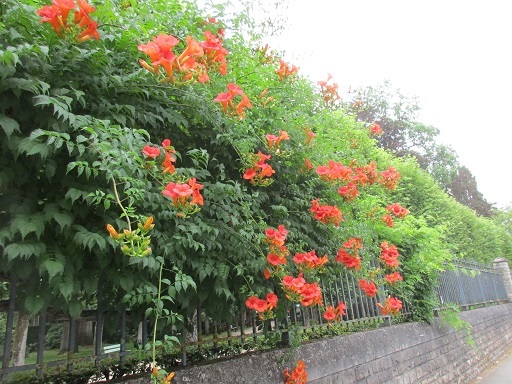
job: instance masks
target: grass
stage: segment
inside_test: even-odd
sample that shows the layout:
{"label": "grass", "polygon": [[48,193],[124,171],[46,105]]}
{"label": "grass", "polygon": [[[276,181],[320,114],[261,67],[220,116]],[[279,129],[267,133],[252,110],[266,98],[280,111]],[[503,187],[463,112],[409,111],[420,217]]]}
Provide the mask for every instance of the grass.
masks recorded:
{"label": "grass", "polygon": [[[45,350],[43,358],[43,362],[47,363],[52,361],[65,360],[67,359],[67,353],[59,354],[59,349],[53,349],[51,350]],[[91,346],[79,346],[79,352],[73,353],[73,359],[78,358],[89,357],[94,355],[94,348],[91,344]],[[25,359],[25,364],[36,364],[37,360],[37,352],[30,352]],[[133,343],[127,343],[126,346],[127,350],[134,349]]]}

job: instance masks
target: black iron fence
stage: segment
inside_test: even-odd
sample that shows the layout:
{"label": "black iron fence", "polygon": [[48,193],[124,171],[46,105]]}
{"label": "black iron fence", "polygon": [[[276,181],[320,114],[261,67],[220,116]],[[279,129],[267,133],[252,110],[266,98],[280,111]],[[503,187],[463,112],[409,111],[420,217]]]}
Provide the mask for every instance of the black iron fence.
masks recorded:
{"label": "black iron fence", "polygon": [[[2,307],[6,329],[3,350],[1,380],[6,383],[10,375],[23,371],[31,371],[41,378],[44,370],[54,367],[71,373],[77,365],[86,362],[98,372],[95,377],[99,380],[108,380],[119,375],[136,372],[132,366],[132,371],[111,371],[102,368],[107,358],[110,364],[123,362],[133,356],[140,361],[136,368],[139,372],[148,369],[149,359],[144,349],[152,335],[148,334],[148,319],[137,317],[125,310],[112,311],[100,308],[85,311],[79,319],[47,312],[38,315],[35,322],[36,344],[35,361],[25,365],[13,367],[11,363],[13,333],[15,314],[14,300],[16,296],[16,282],[11,282],[9,305]],[[272,319],[263,321],[242,303],[233,307],[232,322],[217,322],[212,320],[212,314],[207,313],[198,305],[193,315],[186,318],[187,327],[181,329],[174,327],[164,330],[164,334],[173,335],[180,339],[181,345],[167,348],[172,351],[167,363],[171,365],[183,366],[189,363],[233,355],[268,346],[287,345],[290,331],[301,332],[305,338],[324,336],[334,327],[328,326],[322,311],[318,306],[306,307],[290,304],[287,309]],[[454,269],[446,271],[442,274],[437,292],[441,306],[453,304],[463,307],[508,301],[502,274],[491,267],[469,262],[457,262]],[[379,296],[370,298],[361,291],[355,278],[346,272],[321,283],[325,305],[337,306],[342,300],[346,306],[346,313],[336,325],[348,331],[367,326],[389,325],[389,317],[383,315],[378,306],[387,296],[384,287],[379,287]],[[49,328],[56,323],[61,323],[67,352],[56,359],[48,357],[48,349],[45,343]],[[93,338],[89,356],[77,358],[77,325],[84,322],[93,323]],[[402,317],[411,315],[411,307],[403,300]],[[105,322],[117,329],[117,333],[109,336],[105,331]],[[97,301],[101,303],[102,287],[99,283]],[[163,334],[157,337],[163,340]]]}
{"label": "black iron fence", "polygon": [[463,309],[466,309],[472,306],[477,306],[508,301],[508,296],[503,277],[501,272],[492,267],[469,261],[458,260],[453,263],[455,268],[444,271],[440,278],[439,285],[437,291],[440,307],[442,308],[448,305],[455,305]]}

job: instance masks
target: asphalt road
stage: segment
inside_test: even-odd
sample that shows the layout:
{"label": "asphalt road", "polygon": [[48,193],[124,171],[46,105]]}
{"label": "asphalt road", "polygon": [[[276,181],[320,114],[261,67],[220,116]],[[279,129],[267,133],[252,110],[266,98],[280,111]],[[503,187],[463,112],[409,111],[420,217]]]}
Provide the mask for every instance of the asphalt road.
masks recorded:
{"label": "asphalt road", "polygon": [[499,359],[494,366],[487,370],[481,373],[472,384],[512,384],[512,347]]}

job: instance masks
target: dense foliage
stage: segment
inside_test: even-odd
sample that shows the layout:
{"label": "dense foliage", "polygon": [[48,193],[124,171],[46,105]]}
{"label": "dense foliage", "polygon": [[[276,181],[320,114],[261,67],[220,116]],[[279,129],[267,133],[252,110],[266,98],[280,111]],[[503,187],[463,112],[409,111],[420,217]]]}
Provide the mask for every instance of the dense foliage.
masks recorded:
{"label": "dense foliage", "polygon": [[371,122],[376,121],[381,125],[383,133],[378,139],[379,146],[392,152],[399,157],[412,156],[416,158],[420,167],[428,172],[438,183],[440,187],[462,204],[472,209],[480,215],[487,217],[491,216],[493,207],[478,190],[476,180],[469,170],[461,164],[455,151],[450,147],[436,142],[440,133],[439,129],[422,123],[417,120],[420,107],[416,98],[405,95],[398,89],[394,90],[387,81],[380,85],[362,88],[355,91],[350,95],[350,99],[344,102],[346,109],[356,114],[358,120]]}
{"label": "dense foliage", "polygon": [[[41,21],[41,2],[5,0],[0,7],[0,136],[0,273],[19,280],[18,308],[34,313],[46,307],[78,315],[85,306],[94,305],[99,280],[105,288],[104,305],[120,304],[144,311],[164,285],[167,314],[173,322],[191,317],[198,303],[213,319],[229,319],[232,306],[240,306],[250,295],[271,290],[289,294],[286,284],[266,280],[262,272],[269,267],[267,229],[283,225],[287,231],[287,251],[292,255],[313,251],[328,258],[324,276],[346,269],[363,278],[371,278],[387,269],[401,272],[405,281],[389,286],[389,292],[409,300],[417,318],[430,319],[435,301],[432,294],[437,275],[452,256],[487,260],[510,253],[510,238],[500,226],[480,218],[447,196],[411,158],[399,159],[379,148],[371,127],[340,109],[331,88],[315,86],[270,50],[248,41],[238,20],[222,24],[223,7],[217,7],[204,14],[192,3],[177,1],[104,1],[90,16],[100,24],[71,22],[65,27]],[[361,240],[359,268],[350,265],[342,252],[355,244]],[[399,251],[401,264],[399,270],[395,258],[383,264],[383,251]],[[298,269],[266,271],[276,279]],[[331,175],[340,166],[350,170],[344,177]]]}

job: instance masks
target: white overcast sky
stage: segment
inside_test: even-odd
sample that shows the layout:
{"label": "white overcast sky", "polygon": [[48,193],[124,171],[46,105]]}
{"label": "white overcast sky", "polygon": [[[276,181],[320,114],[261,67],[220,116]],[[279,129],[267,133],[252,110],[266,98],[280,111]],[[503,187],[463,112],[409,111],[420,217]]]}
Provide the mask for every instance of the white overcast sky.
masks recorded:
{"label": "white overcast sky", "polygon": [[277,37],[267,39],[271,48],[285,51],[285,59],[299,67],[300,73],[314,81],[326,79],[327,73],[331,73],[342,89],[381,84],[385,80],[389,80],[392,86],[411,96],[418,96],[421,110],[418,120],[436,127],[441,131],[439,142],[451,146],[457,153],[462,164],[468,167],[477,180],[478,187],[488,201],[502,207],[512,202],[512,179],[510,162],[512,154],[512,123],[508,116],[512,106],[512,36],[510,4],[504,0],[473,1],[467,0],[284,0],[288,5],[286,11],[275,11],[274,0],[261,0],[269,5],[262,8],[263,13],[273,15],[282,14],[286,20],[284,32]]}

